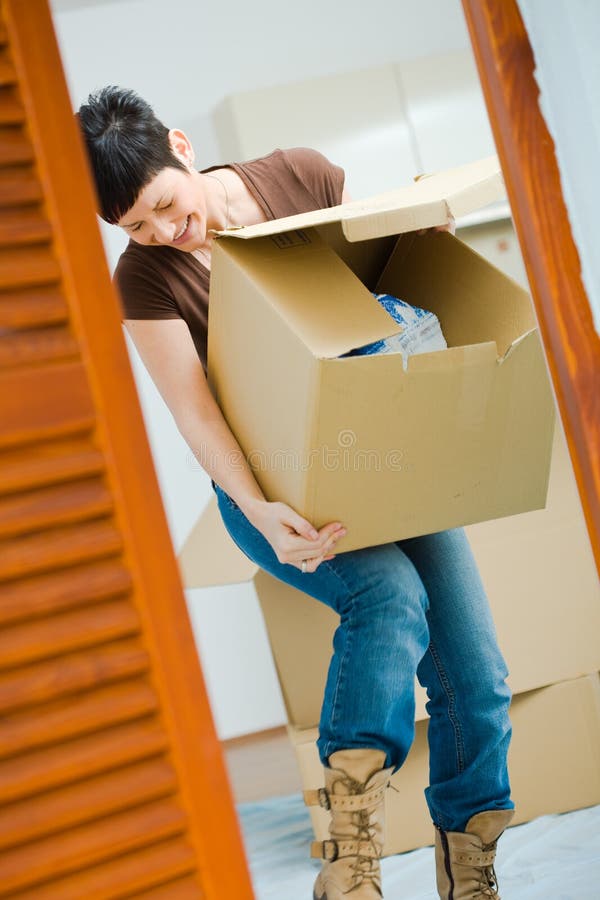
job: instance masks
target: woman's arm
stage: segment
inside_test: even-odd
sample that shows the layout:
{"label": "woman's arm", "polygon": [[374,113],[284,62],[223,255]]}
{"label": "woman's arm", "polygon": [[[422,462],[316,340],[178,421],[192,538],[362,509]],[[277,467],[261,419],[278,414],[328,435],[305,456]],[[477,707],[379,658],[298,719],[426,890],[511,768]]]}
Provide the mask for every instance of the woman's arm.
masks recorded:
{"label": "woman's arm", "polygon": [[244,511],[255,500],[265,499],[244,458],[240,447],[227,425],[211,393],[187,325],[182,319],[165,320],[126,320],[125,324],[145,366],[173,416],[178,429],[196,457],[209,476],[227,492]]}
{"label": "woman's arm", "polygon": [[182,319],[142,320],[128,319],[125,324],[145,366],[173,416],[179,431],[205,471],[237,504],[248,519],[269,541],[281,562],[289,562],[300,566],[303,559],[310,559],[307,571],[313,571],[332,548],[337,532],[341,530],[341,523],[330,523],[318,531],[305,519],[284,503],[266,501],[237,441],[228,426],[209,388],[187,324]]}

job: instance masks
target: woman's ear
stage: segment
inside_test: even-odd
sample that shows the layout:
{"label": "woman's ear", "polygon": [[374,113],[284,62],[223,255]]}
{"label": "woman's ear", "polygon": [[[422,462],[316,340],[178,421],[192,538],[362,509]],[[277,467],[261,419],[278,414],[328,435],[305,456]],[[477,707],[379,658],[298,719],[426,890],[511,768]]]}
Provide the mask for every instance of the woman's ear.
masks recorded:
{"label": "woman's ear", "polygon": [[168,133],[168,138],[171,149],[175,156],[183,162],[192,169],[195,157],[195,154],[191,143],[183,131],[176,129],[171,129]]}

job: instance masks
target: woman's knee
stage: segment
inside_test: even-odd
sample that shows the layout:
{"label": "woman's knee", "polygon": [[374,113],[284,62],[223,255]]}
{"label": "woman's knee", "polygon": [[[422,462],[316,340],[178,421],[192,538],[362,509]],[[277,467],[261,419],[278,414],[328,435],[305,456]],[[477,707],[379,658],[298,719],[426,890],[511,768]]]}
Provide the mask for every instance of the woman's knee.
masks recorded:
{"label": "woman's knee", "polygon": [[417,674],[420,684],[427,689],[432,709],[449,708],[460,710],[470,718],[491,718],[505,719],[510,706],[512,694],[507,681],[508,672],[504,658],[495,642],[491,643],[487,650],[479,655],[470,655],[468,647],[463,655],[460,648],[439,646],[436,639],[432,637],[427,651],[419,663]]}

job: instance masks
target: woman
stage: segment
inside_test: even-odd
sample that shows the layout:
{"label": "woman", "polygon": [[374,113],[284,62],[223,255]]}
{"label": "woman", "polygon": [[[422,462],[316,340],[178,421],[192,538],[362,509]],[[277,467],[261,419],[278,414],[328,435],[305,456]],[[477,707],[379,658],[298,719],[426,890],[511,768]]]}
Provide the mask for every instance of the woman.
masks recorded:
{"label": "woman", "polygon": [[379,861],[384,833],[383,796],[391,776],[404,762],[414,736],[414,673],[428,691],[430,775],[426,798],[435,827],[437,882],[440,897],[457,899],[499,897],[493,866],[496,841],[513,816],[506,762],[511,730],[508,714],[510,692],[485,593],[465,535],[460,528],[335,555],[335,543],[345,532],[342,522],[331,522],[318,529],[283,502],[266,501],[206,384],[206,358],[212,231],[246,225],[346,202],[343,171],[314,150],[278,150],[257,160],[195,171],[193,148],[183,131],[166,129],[145,102],[131,91],[108,87],[90,96],[78,113],[96,181],[102,218],[123,228],[131,239],[114,272],[124,306],[126,327],[184,437],[211,478],[225,526],[238,546],[263,569],[332,607],[340,616],[321,714],[318,748],[324,768],[325,788],[305,798],[331,809],[331,840],[313,845],[312,854],[326,860],[313,888],[315,900],[367,900],[382,897]]}

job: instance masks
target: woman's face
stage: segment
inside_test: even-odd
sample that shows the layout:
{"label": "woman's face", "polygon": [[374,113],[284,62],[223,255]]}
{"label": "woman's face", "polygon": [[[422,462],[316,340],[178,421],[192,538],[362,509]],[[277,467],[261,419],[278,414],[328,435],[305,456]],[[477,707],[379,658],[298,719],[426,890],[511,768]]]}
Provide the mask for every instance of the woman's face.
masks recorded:
{"label": "woman's face", "polygon": [[142,190],[133,206],[121,218],[118,223],[131,239],[138,243],[151,246],[168,245],[187,252],[200,248],[206,241],[208,229],[214,227],[208,210],[202,175],[192,168],[193,150],[183,132],[173,131],[169,133],[172,150],[188,167],[188,171],[168,167],[164,169]]}

